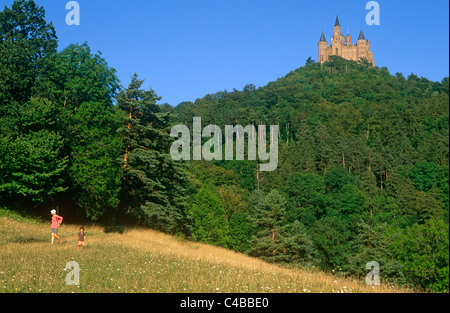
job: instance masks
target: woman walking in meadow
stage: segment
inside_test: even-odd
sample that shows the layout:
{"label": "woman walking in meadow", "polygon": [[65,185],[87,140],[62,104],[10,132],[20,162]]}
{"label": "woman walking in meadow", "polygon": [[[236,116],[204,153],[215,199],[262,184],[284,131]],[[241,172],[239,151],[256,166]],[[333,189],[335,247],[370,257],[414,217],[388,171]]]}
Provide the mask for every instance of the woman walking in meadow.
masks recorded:
{"label": "woman walking in meadow", "polygon": [[52,209],[54,210],[51,210],[52,217],[51,224],[51,244],[55,243],[54,242],[54,238],[56,237],[59,241],[61,243],[63,242],[57,234],[58,233],[58,229],[63,220],[63,217],[56,214],[56,210]]}

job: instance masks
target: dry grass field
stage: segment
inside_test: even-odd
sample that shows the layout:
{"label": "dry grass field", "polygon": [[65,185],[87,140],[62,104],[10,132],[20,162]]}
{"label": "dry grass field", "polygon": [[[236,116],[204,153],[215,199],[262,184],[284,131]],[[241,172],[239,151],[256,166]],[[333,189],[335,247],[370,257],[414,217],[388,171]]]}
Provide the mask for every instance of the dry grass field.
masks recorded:
{"label": "dry grass field", "polygon": [[[337,278],[319,271],[287,268],[271,264],[225,249],[185,240],[147,229],[127,229],[122,233],[110,233],[97,226],[86,226],[87,246],[80,251],[76,250],[78,229],[80,225],[71,225],[64,223],[58,231],[63,243],[50,244],[50,224],[23,218],[12,214],[0,213],[0,293],[96,293],[281,293],[370,293],[377,292],[386,293],[409,292],[405,289],[400,289],[389,286],[368,286],[364,282],[345,278]],[[68,261],[76,261],[80,268],[80,285],[66,285],[65,278],[69,271],[65,268]]]}

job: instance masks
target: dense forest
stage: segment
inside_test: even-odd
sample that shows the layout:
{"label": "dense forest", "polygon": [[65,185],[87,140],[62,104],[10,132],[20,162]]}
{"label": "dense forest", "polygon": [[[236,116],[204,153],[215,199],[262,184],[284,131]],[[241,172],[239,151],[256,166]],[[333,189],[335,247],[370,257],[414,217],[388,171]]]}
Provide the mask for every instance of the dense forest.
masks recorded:
{"label": "dense forest", "polygon": [[[16,0],[10,8],[6,7],[0,13],[0,208],[44,216],[56,206],[67,219],[113,224],[141,225],[171,234],[227,248],[287,266],[300,266],[364,278],[367,273],[366,262],[379,262],[382,281],[437,292],[449,291],[449,78],[437,83],[416,75],[390,74],[387,68],[374,67],[364,60],[356,62],[334,57],[322,65],[308,58],[305,65],[260,88],[248,83],[242,90],[222,91],[173,107],[161,103],[161,97],[135,73],[127,87],[122,86],[115,72],[99,52],[94,54],[87,43],[70,45],[59,51],[56,30],[45,19],[45,11],[32,1]],[[279,125],[279,165],[274,172],[259,171],[260,160],[174,161],[168,153],[173,140],[169,132],[174,125],[183,124],[191,128],[193,117],[202,117],[202,125]]]}

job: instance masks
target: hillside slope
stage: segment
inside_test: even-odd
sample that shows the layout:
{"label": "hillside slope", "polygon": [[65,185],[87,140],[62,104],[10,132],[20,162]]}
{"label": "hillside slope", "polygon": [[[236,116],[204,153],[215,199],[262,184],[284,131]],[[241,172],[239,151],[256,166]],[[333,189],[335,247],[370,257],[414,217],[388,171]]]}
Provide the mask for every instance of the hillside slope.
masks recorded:
{"label": "hillside slope", "polygon": [[[315,293],[326,292],[402,292],[406,291],[382,285],[373,287],[353,280],[337,278],[327,274],[299,269],[289,269],[269,264],[257,259],[221,248],[199,243],[190,242],[148,229],[129,229],[122,233],[105,233],[103,228],[98,226],[86,226],[87,246],[81,251],[76,250],[77,240],[74,235],[78,232],[78,226],[64,224],[60,229],[59,233],[64,243],[50,245],[49,224],[1,214],[0,219],[0,292],[148,292],[155,293],[204,292],[208,293],[217,292],[250,292],[293,293],[310,292]],[[64,280],[68,272],[65,268],[68,261],[76,261],[80,266],[80,286],[67,286]]]}

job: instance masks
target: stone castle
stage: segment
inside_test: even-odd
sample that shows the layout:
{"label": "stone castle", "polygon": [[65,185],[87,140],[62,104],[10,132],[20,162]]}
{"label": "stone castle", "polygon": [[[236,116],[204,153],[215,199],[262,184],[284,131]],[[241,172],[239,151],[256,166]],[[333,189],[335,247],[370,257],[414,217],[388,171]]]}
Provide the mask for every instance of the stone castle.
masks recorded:
{"label": "stone castle", "polygon": [[373,54],[370,50],[370,41],[365,39],[362,29],[357,40],[356,45],[352,43],[351,37],[348,33],[345,37],[341,34],[341,28],[338,17],[336,15],[336,21],[334,27],[334,35],[331,39],[331,44],[329,47],[325,37],[323,30],[320,40],[318,44],[319,47],[318,51],[319,55],[318,61],[322,63],[328,60],[329,56],[336,55],[348,60],[352,60],[357,61],[364,58],[369,62],[375,65]]}

